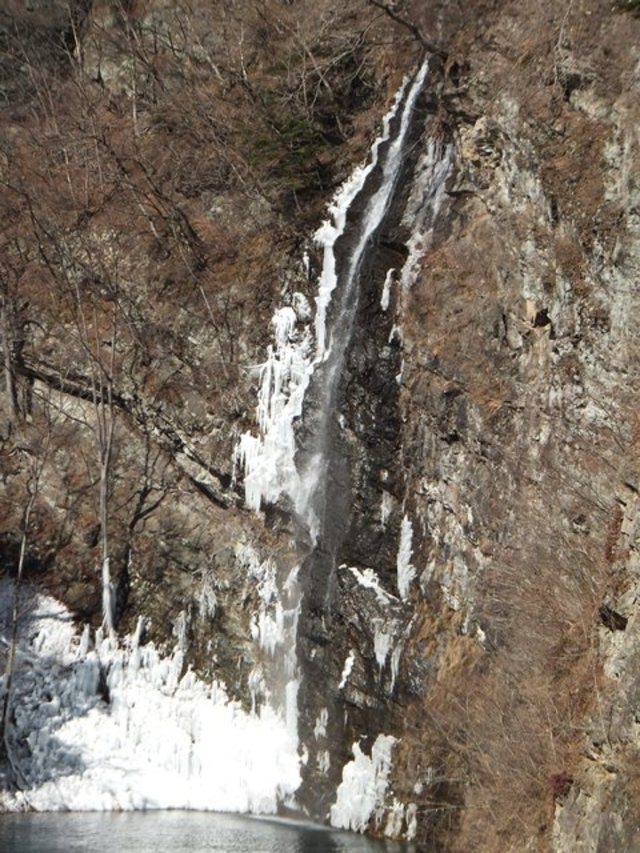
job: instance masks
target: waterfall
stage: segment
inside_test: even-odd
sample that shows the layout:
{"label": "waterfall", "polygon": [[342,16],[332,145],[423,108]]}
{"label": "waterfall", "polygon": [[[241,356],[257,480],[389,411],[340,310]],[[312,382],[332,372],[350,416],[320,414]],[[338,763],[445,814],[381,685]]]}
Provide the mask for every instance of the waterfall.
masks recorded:
{"label": "waterfall", "polygon": [[[329,209],[330,215],[314,236],[323,256],[313,316],[309,301],[302,293],[294,293],[289,304],[277,310],[273,318],[274,339],[261,370],[257,410],[258,434],[245,433],[236,447],[236,464],[243,469],[246,505],[253,510],[281,501],[306,533],[303,551],[318,550],[326,538],[327,479],[332,455],[330,434],[339,383],[351,337],[359,298],[359,284],[362,265],[390,207],[402,171],[413,110],[427,76],[426,60],[412,78],[404,81],[382,123],[382,132],[372,145],[368,164],[359,166],[336,195]],[[298,674],[292,670],[291,654],[295,655],[296,637],[282,630],[277,642],[285,662],[272,665],[276,673],[288,672],[289,681],[274,684],[273,672],[270,686],[273,705],[291,717],[291,700],[297,701]],[[289,578],[279,591],[289,613],[300,610],[299,581]],[[306,438],[302,447],[295,430],[301,419],[305,420]],[[329,548],[328,565],[320,574],[331,576],[336,550]],[[308,257],[303,260],[308,270]]]}
{"label": "waterfall", "polygon": [[[376,147],[376,165],[381,172],[378,186],[370,197],[358,222],[353,248],[344,258],[343,271],[338,271],[336,278],[339,285],[331,331],[331,342],[323,358],[316,404],[318,415],[310,444],[312,449],[301,479],[307,486],[303,517],[313,519],[312,542],[316,541],[319,534],[325,534],[327,493],[326,484],[330,463],[330,421],[336,405],[336,394],[352,332],[358,304],[360,271],[367,251],[375,242],[376,235],[391,204],[404,161],[405,144],[415,103],[424,84],[428,68],[426,60],[414,78],[405,97],[403,88],[398,94],[393,108],[385,119],[385,139],[389,143],[380,155]],[[395,135],[391,136],[390,129],[399,111],[399,122]]]}
{"label": "waterfall", "polygon": [[[294,294],[290,305],[276,310],[273,319],[275,337],[261,371],[257,410],[258,436],[245,432],[236,448],[236,460],[243,468],[246,505],[255,510],[286,495],[298,518],[306,524],[312,541],[316,541],[322,523],[313,506],[324,460],[324,442],[332,398],[350,336],[357,302],[357,278],[366,249],[378,229],[389,206],[402,164],[403,149],[414,105],[428,72],[426,60],[411,83],[405,79],[383,121],[382,133],[373,143],[368,164],[358,167],[338,192],[329,208],[331,219],[325,221],[315,235],[315,241],[322,249],[322,269],[319,279],[312,333],[309,322],[311,311],[307,298],[301,293]],[[323,366],[325,376],[321,393],[323,415],[315,431],[316,450],[301,471],[296,464],[297,444],[294,425],[302,415],[306,393],[313,375]],[[368,187],[368,180],[377,169],[382,169],[382,178],[377,189],[370,198],[361,217],[357,242],[345,260],[343,271],[339,268],[336,245],[345,232],[350,209]],[[330,340],[327,345],[327,316],[334,292],[338,289],[339,293]],[[392,126],[399,115],[401,120],[393,137]]]}
{"label": "waterfall", "polygon": [[[322,270],[319,278],[313,334],[310,327],[310,306],[304,294],[294,293],[291,305],[276,310],[273,320],[275,339],[262,366],[257,409],[258,436],[245,432],[236,448],[236,460],[243,468],[246,505],[255,510],[286,496],[299,519],[307,524],[311,541],[316,541],[322,523],[312,505],[321,482],[327,424],[338,378],[350,337],[356,308],[358,275],[367,247],[379,228],[388,209],[402,166],[404,146],[413,109],[426,77],[428,65],[425,61],[411,83],[405,79],[383,121],[382,133],[373,143],[368,164],[358,167],[336,195],[329,209],[331,219],[324,222],[314,237],[323,252]],[[313,375],[323,367],[320,409],[322,416],[315,430],[314,442],[316,450],[301,471],[296,464],[297,443],[294,426],[303,413],[306,393]],[[368,187],[368,180],[377,168],[383,172],[379,185],[368,201],[360,220],[355,245],[339,269],[336,245],[345,232],[350,209]],[[327,316],[334,292],[338,289],[339,293],[329,341],[327,345]],[[392,136],[394,121],[399,126]]]}

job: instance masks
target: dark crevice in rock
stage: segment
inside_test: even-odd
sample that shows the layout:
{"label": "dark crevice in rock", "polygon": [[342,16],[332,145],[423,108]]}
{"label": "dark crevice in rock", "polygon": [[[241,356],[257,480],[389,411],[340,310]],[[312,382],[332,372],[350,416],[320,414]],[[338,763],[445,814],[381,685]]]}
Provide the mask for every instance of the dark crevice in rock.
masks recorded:
{"label": "dark crevice in rock", "polygon": [[619,613],[604,602],[599,608],[598,613],[601,623],[611,631],[625,631],[628,623],[628,618]]}

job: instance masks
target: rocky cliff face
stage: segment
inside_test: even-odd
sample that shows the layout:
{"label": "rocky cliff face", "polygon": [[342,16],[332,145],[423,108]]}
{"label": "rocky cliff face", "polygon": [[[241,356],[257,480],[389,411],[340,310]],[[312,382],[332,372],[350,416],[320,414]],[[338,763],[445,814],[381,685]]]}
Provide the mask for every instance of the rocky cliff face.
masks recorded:
{"label": "rocky cliff face", "polygon": [[[561,3],[394,4],[386,12],[374,4],[191,4],[41,4],[2,12],[5,44],[15,32],[21,47],[1,65],[9,111],[3,123],[0,169],[7,226],[2,249],[2,332],[5,378],[3,445],[3,563],[15,572],[25,507],[37,483],[27,539],[26,581],[64,602],[81,622],[101,622],[100,562],[107,529],[117,629],[124,636],[144,616],[146,638],[171,651],[177,630],[186,660],[203,679],[220,678],[247,710],[256,698],[256,671],[284,677],[255,633],[261,617],[279,618],[254,567],[269,558],[280,589],[297,564],[302,600],[297,626],[298,698],[302,783],[296,800],[309,814],[344,826],[414,840],[418,849],[627,850],[637,845],[637,632],[638,362],[634,331],[640,272],[638,141],[639,23],[632,13],[590,0]],[[255,429],[253,411],[275,310],[303,295],[312,305],[322,258],[310,240],[332,193],[365,154],[402,75],[420,63],[426,42],[437,51],[412,119],[403,170],[389,209],[360,267],[354,319],[328,416],[330,470],[325,535],[314,547],[286,495],[250,512],[234,450],[242,432]],[[313,381],[295,429],[302,466],[323,399]],[[344,804],[359,793],[347,780],[375,769],[376,795],[360,814]],[[100,424],[115,427],[108,478],[101,478]],[[353,232],[371,188],[348,214]],[[107,487],[107,515],[100,514],[102,480]],[[335,256],[349,253],[349,229]]]}
{"label": "rocky cliff face", "polygon": [[[637,22],[595,5],[534,9],[522,4],[489,11],[470,42],[466,32],[458,33],[441,99],[457,142],[457,174],[433,244],[404,303],[405,371],[403,375],[404,449],[412,516],[419,521],[420,604],[406,665],[430,668],[411,721],[417,726],[426,706],[435,716],[428,735],[443,752],[435,780],[446,787],[444,821],[457,823],[459,832],[493,837],[497,846],[572,849],[628,849],[635,829],[633,783],[627,769],[634,753],[632,690],[619,679],[634,678],[610,649],[633,648],[635,580],[634,502],[633,323],[637,274],[637,170],[629,158],[636,144],[637,51],[626,35]],[[554,806],[558,818],[550,840]]]}

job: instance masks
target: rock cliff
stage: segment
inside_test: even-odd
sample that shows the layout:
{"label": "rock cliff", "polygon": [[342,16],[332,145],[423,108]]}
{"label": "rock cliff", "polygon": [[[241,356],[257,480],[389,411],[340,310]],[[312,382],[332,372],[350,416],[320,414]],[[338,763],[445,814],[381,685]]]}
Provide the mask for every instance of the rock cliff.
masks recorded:
{"label": "rock cliff", "polygon": [[[106,556],[115,633],[151,643],[169,655],[179,639],[180,665],[206,682],[219,678],[246,711],[277,696],[293,665],[281,646],[294,645],[302,780],[295,806],[318,820],[413,842],[418,850],[631,850],[640,844],[637,699],[639,427],[637,409],[640,365],[634,328],[640,301],[639,24],[633,2],[614,6],[593,0],[403,3],[71,2],[36,0],[0,11],[4,113],[0,127],[0,173],[4,227],[0,271],[3,368],[0,553],[4,572],[15,577],[24,543],[23,585],[62,601],[80,625],[103,622]],[[242,434],[253,433],[262,366],[274,352],[272,316],[284,307],[293,311],[298,341],[308,332],[324,256],[313,236],[333,195],[367,154],[404,75],[414,75],[427,51],[430,69],[411,115],[403,162],[390,202],[358,265],[353,320],[330,396],[321,390],[328,367],[317,366],[294,424],[298,470],[308,470],[322,417],[325,459],[321,537],[314,539],[286,492],[251,509],[238,447]],[[352,253],[363,211],[381,180],[375,170],[349,213],[334,255],[338,266]],[[265,632],[293,617],[293,576],[302,596],[294,619],[270,646]],[[344,306],[334,297],[326,315],[329,333]]]}

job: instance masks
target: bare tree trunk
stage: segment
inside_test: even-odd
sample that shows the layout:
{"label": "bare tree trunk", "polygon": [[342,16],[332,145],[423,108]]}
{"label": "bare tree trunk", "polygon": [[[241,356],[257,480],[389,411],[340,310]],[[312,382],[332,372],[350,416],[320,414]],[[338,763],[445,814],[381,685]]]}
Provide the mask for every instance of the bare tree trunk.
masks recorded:
{"label": "bare tree trunk", "polygon": [[101,425],[99,431],[100,474],[99,493],[99,509],[102,549],[102,593],[103,623],[110,636],[114,635],[113,592],[110,573],[109,539],[108,530],[109,484],[115,411],[110,403],[106,409],[104,402],[98,404],[99,408],[97,414]]}
{"label": "bare tree trunk", "polygon": [[370,4],[386,13],[394,22],[406,28],[425,49],[425,50],[446,61],[447,56],[446,52],[436,44],[427,38],[418,26],[408,17],[402,15],[402,5],[396,8],[395,4],[386,0],[367,0]]}
{"label": "bare tree trunk", "polygon": [[0,333],[2,336],[3,364],[7,405],[10,419],[12,423],[16,422],[18,415],[17,395],[14,366],[12,356],[12,342],[9,325],[8,311],[5,297],[3,295],[0,310]]}
{"label": "bare tree trunk", "polygon": [[99,458],[99,510],[102,550],[102,596],[103,624],[111,638],[115,637],[114,622],[114,597],[110,571],[109,528],[109,487],[111,475],[112,452],[116,413],[113,402],[113,376],[117,335],[116,312],[114,308],[111,342],[111,352],[109,364],[105,366],[99,359],[100,346],[97,335],[98,323],[94,317],[94,330],[96,335],[95,348],[96,355],[98,388],[94,387],[94,404],[96,416],[97,437]]}
{"label": "bare tree trunk", "polygon": [[110,354],[108,360],[103,358],[96,307],[92,305],[93,315],[92,332],[88,321],[78,283],[74,280],[73,284],[76,303],[77,319],[82,345],[89,358],[91,366],[91,391],[95,420],[94,432],[96,439],[99,468],[99,515],[101,546],[101,573],[103,625],[111,639],[115,639],[114,610],[114,597],[110,569],[109,530],[109,489],[111,474],[113,442],[116,414],[113,398],[113,380],[117,339],[117,304],[113,309],[111,334],[109,342]]}

